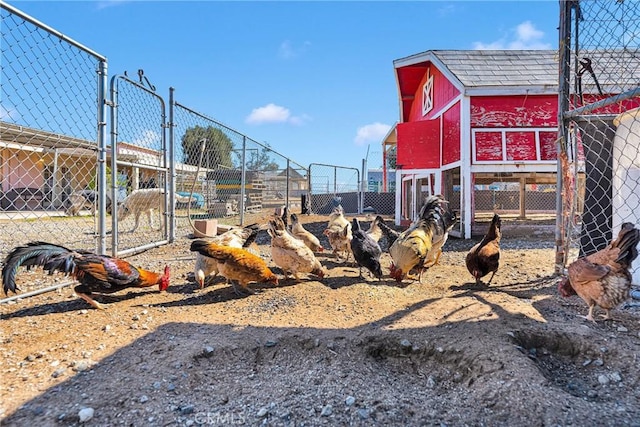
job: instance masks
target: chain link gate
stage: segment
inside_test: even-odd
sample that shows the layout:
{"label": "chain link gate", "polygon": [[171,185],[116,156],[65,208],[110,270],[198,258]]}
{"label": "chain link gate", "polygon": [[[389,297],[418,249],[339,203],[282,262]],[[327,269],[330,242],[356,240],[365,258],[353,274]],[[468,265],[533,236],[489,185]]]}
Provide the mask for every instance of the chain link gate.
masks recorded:
{"label": "chain link gate", "polygon": [[114,202],[119,205],[112,216],[111,252],[115,255],[120,256],[168,243],[175,236],[172,219],[174,214],[172,175],[170,171],[171,163],[167,152],[165,103],[162,97],[155,93],[155,89],[143,75],[143,70],[138,70],[139,82],[130,79],[126,74],[114,76],[111,81],[111,165],[107,173],[107,183],[111,187],[108,193]]}
{"label": "chain link gate", "polygon": [[7,4],[0,3],[1,18],[0,31],[2,40],[0,105],[0,221],[3,231],[0,235],[0,254],[3,258],[13,246],[35,240],[48,241],[71,247],[102,251],[98,217],[88,214],[95,209],[95,184],[98,178],[98,155],[105,142],[105,120],[104,93],[106,86],[106,58]]}
{"label": "chain link gate", "polygon": [[330,214],[334,207],[341,203],[346,213],[362,213],[360,171],[355,168],[315,163],[309,164],[309,184],[310,202],[309,200],[310,213],[323,215]]}
{"label": "chain link gate", "polygon": [[[560,191],[557,196],[556,243],[556,272],[562,272],[565,266],[577,257],[588,255],[605,247],[618,233],[623,222],[631,222],[640,226],[640,109],[640,11],[637,2],[614,0],[598,1],[560,1],[560,110],[561,116],[559,145],[558,178]],[[633,266],[633,282],[640,285],[640,265],[638,259]]]}

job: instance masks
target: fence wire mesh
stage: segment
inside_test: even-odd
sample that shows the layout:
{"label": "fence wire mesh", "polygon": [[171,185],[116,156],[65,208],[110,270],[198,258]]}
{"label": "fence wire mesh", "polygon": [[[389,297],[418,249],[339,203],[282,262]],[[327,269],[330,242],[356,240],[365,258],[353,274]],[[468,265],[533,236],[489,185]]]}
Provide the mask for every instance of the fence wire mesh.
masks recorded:
{"label": "fence wire mesh", "polygon": [[341,203],[346,213],[356,213],[360,212],[360,198],[361,190],[360,173],[359,169],[333,165],[313,163],[309,165],[310,201],[310,209],[313,214],[329,214],[335,206]]}
{"label": "fence wire mesh", "polygon": [[113,234],[112,242],[118,252],[162,241],[168,238],[168,192],[168,166],[166,156],[166,117],[164,100],[155,91],[154,87],[146,87],[143,83],[143,72],[139,70],[140,83],[134,81],[125,76],[113,76],[111,88],[111,98],[112,104],[111,141],[115,162],[115,174],[110,173],[113,168],[107,170],[107,184],[112,191],[108,192],[118,203],[117,215],[118,233]]}
{"label": "fence wire mesh", "polygon": [[[307,192],[307,169],[270,148],[268,144],[261,144],[207,116],[174,102],[172,108],[173,135],[175,146],[176,191],[179,196],[191,197],[191,205],[176,210],[176,226],[179,233],[193,233],[194,220],[218,219],[219,222],[234,225],[252,223],[286,204],[293,210],[299,210],[301,195]],[[176,203],[176,208],[181,207],[181,203]]]}
{"label": "fence wire mesh", "polygon": [[[561,143],[560,158],[562,186],[562,206],[558,228],[557,270],[561,270],[576,257],[588,255],[603,248],[617,235],[622,223],[631,222],[640,226],[640,109],[640,9],[635,1],[607,0],[600,1],[561,2],[561,61],[560,102],[564,117],[561,126]],[[640,261],[636,261],[632,269],[634,284],[640,284]]]}
{"label": "fence wire mesh", "polygon": [[[0,224],[4,229],[0,236],[0,257],[4,257],[16,245],[35,240],[43,240],[71,247],[125,255],[130,252],[164,243],[175,235],[171,219],[175,216],[180,236],[193,232],[191,219],[219,218],[222,222],[238,225],[261,218],[273,208],[289,203],[295,209],[308,190],[308,170],[280,153],[195,111],[176,103],[165,101],[140,69],[137,76],[116,75],[108,88],[106,58],[7,4],[0,2],[2,47],[1,53],[0,160]],[[143,205],[153,208],[153,229],[148,222],[146,209],[134,209],[126,201],[135,192],[144,192]],[[118,232],[109,235],[118,213],[124,205],[130,213],[117,222]],[[106,210],[95,209],[102,194],[107,198]],[[99,179],[100,161],[106,162],[106,180]],[[131,232],[136,222],[136,212],[141,213],[136,231]],[[199,143],[203,139],[208,140],[202,152]],[[174,184],[176,192],[174,200],[169,200]],[[173,101],[173,89],[169,90],[169,100]],[[169,104],[170,122],[165,116]],[[111,136],[107,142],[107,125]]]}
{"label": "fence wire mesh", "polygon": [[[75,248],[96,249],[96,223],[93,216],[83,215],[95,208],[95,191],[98,136],[96,112],[99,108],[100,64],[105,62],[103,57],[39,25],[29,17],[3,3],[0,8],[1,63],[0,112],[0,226],[4,229],[0,235],[0,253],[4,254],[18,243],[34,240],[48,240]],[[23,290],[29,290],[29,285],[25,285]]]}

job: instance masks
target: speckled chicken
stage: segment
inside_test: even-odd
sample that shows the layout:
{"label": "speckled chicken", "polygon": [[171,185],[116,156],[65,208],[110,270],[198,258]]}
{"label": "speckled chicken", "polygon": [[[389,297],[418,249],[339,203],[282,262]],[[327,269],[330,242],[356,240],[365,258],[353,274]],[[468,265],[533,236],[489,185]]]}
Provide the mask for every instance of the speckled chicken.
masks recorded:
{"label": "speckled chicken", "polygon": [[341,205],[338,205],[332,212],[330,215],[327,227],[322,233],[327,237],[335,255],[339,258],[343,257],[347,260],[351,252],[351,248],[350,243],[352,239],[352,234],[351,225],[344,215],[344,211]]}
{"label": "speckled chicken", "polygon": [[382,217],[378,215],[374,219],[371,223],[367,231],[366,232],[375,242],[379,242],[379,241],[383,234],[382,227],[381,229],[380,223],[384,223],[384,221]]}
{"label": "speckled chicken", "polygon": [[629,268],[638,255],[638,244],[640,240],[640,230],[631,223],[623,223],[617,237],[604,249],[575,261],[568,266],[568,277],[563,278],[558,285],[559,292],[563,297],[567,297],[578,294],[589,306],[588,316],[580,316],[594,322],[593,313],[595,305],[605,310],[604,319],[609,319],[611,310],[629,298],[632,278]]}

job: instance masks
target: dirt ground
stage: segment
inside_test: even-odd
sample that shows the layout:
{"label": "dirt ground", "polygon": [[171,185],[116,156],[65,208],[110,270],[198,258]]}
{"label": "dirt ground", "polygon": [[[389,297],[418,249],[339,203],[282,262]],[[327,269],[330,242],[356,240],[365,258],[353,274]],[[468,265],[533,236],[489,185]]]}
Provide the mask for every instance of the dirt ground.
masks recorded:
{"label": "dirt ground", "polygon": [[[318,257],[330,273],[323,280],[282,280],[278,288],[253,284],[256,294],[240,298],[221,278],[200,291],[190,280],[194,259],[186,239],[127,258],[138,266],[159,270],[166,263],[172,266],[172,286],[166,291],[135,289],[96,299],[109,305],[107,311],[94,310],[74,295],[70,287],[0,306],[1,323],[0,358],[0,416],[4,426],[74,426],[90,415],[85,426],[157,426],[228,425],[310,426],[322,425],[473,426],[640,425],[640,310],[638,301],[630,301],[612,313],[617,320],[594,324],[576,317],[587,312],[585,303],[576,296],[565,300],[557,296],[552,235],[515,236],[504,230],[501,267],[490,286],[476,285],[464,265],[465,252],[476,242],[449,238],[439,264],[423,274],[422,283],[406,281],[400,286],[387,277],[381,281],[358,278],[358,269],[327,254]],[[67,279],[24,271],[19,276],[23,285],[47,286]],[[326,217],[300,217],[308,229],[320,237]],[[259,244],[266,258],[269,254],[269,236],[260,234]],[[383,254],[383,265],[388,275],[389,255]]]}

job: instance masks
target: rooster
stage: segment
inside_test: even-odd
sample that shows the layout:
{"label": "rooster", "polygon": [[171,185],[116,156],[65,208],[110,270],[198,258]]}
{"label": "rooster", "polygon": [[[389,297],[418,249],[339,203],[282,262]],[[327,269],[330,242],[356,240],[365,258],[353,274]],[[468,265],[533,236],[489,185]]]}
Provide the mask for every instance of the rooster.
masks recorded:
{"label": "rooster", "polygon": [[324,249],[317,237],[303,227],[300,223],[296,214],[291,214],[291,234],[298,239],[303,241],[307,247],[308,247],[314,252],[323,252]]}
{"label": "rooster", "polygon": [[310,273],[322,278],[324,277],[324,269],[312,251],[303,241],[296,238],[286,231],[284,223],[280,217],[275,216],[269,222],[268,232],[271,237],[271,251],[273,262],[284,271],[286,278],[291,272],[297,280],[299,273]]}
{"label": "rooster", "polygon": [[501,220],[498,214],[494,214],[493,218],[488,231],[481,242],[473,246],[467,254],[466,259],[466,267],[475,279],[477,284],[481,283],[481,278],[492,272],[492,274],[487,284],[490,284],[499,266],[500,253],[501,225]]}
{"label": "rooster", "polygon": [[629,298],[631,286],[631,276],[629,268],[638,255],[637,245],[640,241],[640,230],[631,223],[623,223],[617,237],[604,249],[575,261],[568,266],[568,277],[563,278],[558,285],[559,292],[563,298],[578,294],[589,306],[588,316],[579,316],[594,322],[593,311],[596,305],[605,310],[604,320],[610,319],[610,310],[614,308]]}
{"label": "rooster", "polygon": [[362,267],[367,268],[373,275],[379,279],[382,277],[382,271],[380,262],[380,258],[382,253],[380,246],[369,234],[361,229],[358,219],[354,217],[353,222],[353,238],[350,243],[354,258],[359,267],[359,277],[362,277]]}
{"label": "rooster", "polygon": [[278,284],[278,278],[268,267],[265,261],[258,256],[244,249],[224,246],[209,241],[201,240],[196,240],[191,243],[190,250],[212,259],[216,261],[219,273],[230,281],[236,294],[241,295],[241,294],[233,281],[237,281],[244,293],[253,294],[254,292],[247,285],[252,282],[263,283]]}
{"label": "rooster", "polygon": [[163,275],[135,267],[126,261],[108,256],[95,254],[85,250],[71,250],[59,245],[38,241],[14,248],[6,257],[2,273],[3,288],[5,293],[18,291],[15,281],[18,268],[23,265],[28,269],[34,266],[41,266],[50,274],[56,271],[73,276],[80,284],[73,289],[76,295],[97,309],[107,308],[90,297],[93,292],[109,294],[131,287],[148,287],[158,285],[160,291],[166,290],[169,285],[170,275],[169,266],[165,266]]}
{"label": "rooster", "polygon": [[351,251],[350,244],[352,237],[351,223],[344,217],[344,211],[341,205],[338,205],[332,212],[330,215],[327,227],[322,233],[327,237],[336,257],[340,257],[340,255],[345,255],[345,260],[347,260]]}
{"label": "rooster", "polygon": [[411,270],[418,268],[420,273],[419,281],[425,261],[431,262],[426,267],[434,264],[437,260],[442,247],[448,235],[456,220],[455,214],[448,209],[448,202],[440,195],[428,197],[421,209],[418,217],[407,230],[401,233],[389,248],[389,252],[393,260],[390,269],[390,274],[397,282],[401,282]]}
{"label": "rooster", "polygon": [[[210,239],[209,242],[225,246],[239,248],[248,248],[255,240],[261,227],[257,224],[253,224],[243,228],[232,228],[224,233]],[[209,275],[214,277],[219,273],[216,260],[196,252],[196,260],[194,268],[194,276],[201,289],[204,288],[205,280]]]}

